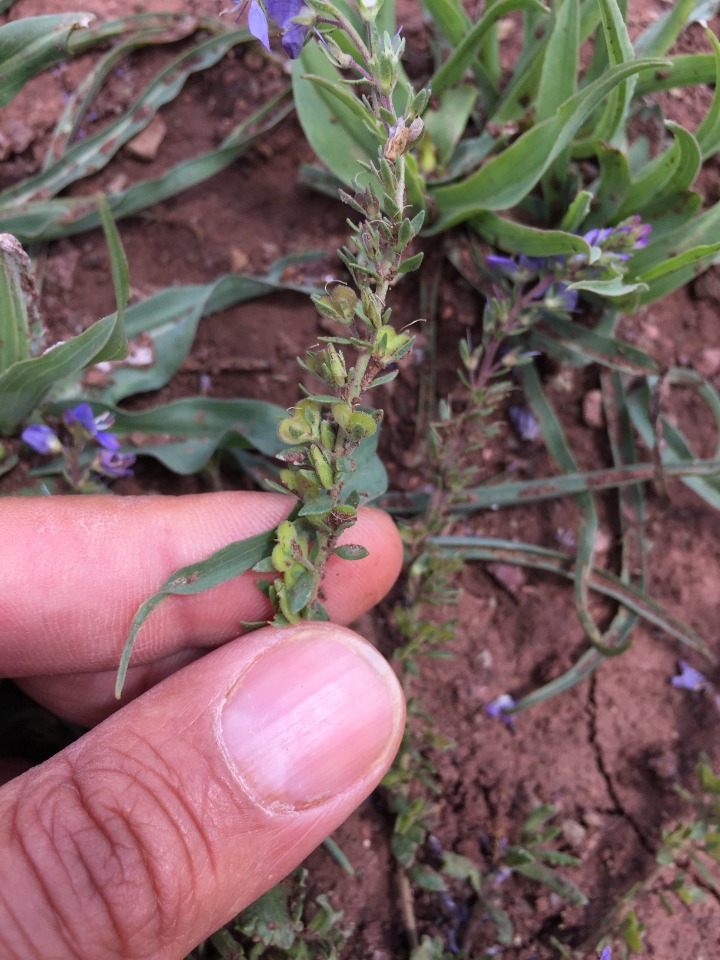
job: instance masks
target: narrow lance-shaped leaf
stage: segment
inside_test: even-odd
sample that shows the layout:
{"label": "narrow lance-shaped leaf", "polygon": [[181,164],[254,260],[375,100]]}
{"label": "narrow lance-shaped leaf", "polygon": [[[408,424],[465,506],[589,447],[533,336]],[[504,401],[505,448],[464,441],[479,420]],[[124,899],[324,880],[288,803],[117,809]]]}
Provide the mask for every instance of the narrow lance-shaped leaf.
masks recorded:
{"label": "narrow lance-shaped leaf", "polygon": [[70,52],[69,39],[74,31],[88,26],[95,17],[90,13],[69,13],[22,18],[0,27],[0,107],[11,101],[23,86],[34,76],[67,57]]}
{"label": "narrow lance-shaped leaf", "polygon": [[80,372],[86,365],[104,360],[117,360],[125,355],[127,344],[124,332],[122,311],[128,290],[127,269],[116,229],[104,203],[100,201],[100,212],[110,252],[119,312],[97,322],[77,337],[53,347],[40,356],[27,358],[17,362],[0,374],[0,434],[9,435],[44,400],[58,381]]}
{"label": "narrow lance-shaped leaf", "polygon": [[[581,513],[578,535],[577,560],[574,582],[575,605],[580,622],[592,644],[605,653],[618,652],[609,650],[605,638],[596,625],[589,608],[589,583],[599,523],[595,502],[590,492],[576,495],[576,501]],[[519,369],[523,385],[529,403],[538,420],[548,451],[562,471],[575,472],[577,467],[556,413],[543,391],[539,375],[533,363]]]}
{"label": "narrow lance-shaped leaf", "polygon": [[271,552],[276,532],[272,530],[233,543],[217,551],[203,561],[183,567],[173,573],[154,594],[143,603],[133,619],[120,661],[115,690],[115,698],[120,698],[124,684],[135,640],[140,629],[148,617],[164,599],[172,595],[190,595],[199,593],[235,578],[246,572]]}
{"label": "narrow lance-shaped leaf", "polygon": [[[158,203],[207,179],[225,168],[242,154],[254,140],[276,124],[291,111],[292,105],[280,105],[289,91],[285,90],[263,106],[251,117],[238,126],[218,148],[178,164],[158,178],[134,184],[124,190],[105,197],[115,219],[120,219]],[[98,226],[99,218],[94,197],[64,197],[59,199],[33,201],[17,207],[13,204],[0,208],[0,225],[26,240],[53,239],[86,231]]]}
{"label": "narrow lance-shaped leaf", "polygon": [[[622,81],[610,92],[597,122],[593,123],[592,140],[606,143],[612,146],[624,147],[626,138],[625,133],[626,123],[637,79],[637,73]],[[608,63],[613,66],[631,62],[635,59],[624,16],[616,0],[598,0],[603,34],[607,48]],[[585,155],[581,145],[572,149],[575,156]]]}
{"label": "narrow lance-shaped leaf", "polygon": [[709,110],[696,131],[695,135],[701,150],[704,161],[720,150],[720,41],[709,28],[706,32],[714,50],[716,70],[714,95]]}
{"label": "narrow lance-shaped leaf", "polygon": [[[487,9],[481,18],[469,30],[464,28],[459,31],[460,39],[452,53],[432,77],[429,84],[434,95],[438,95],[450,88],[461,80],[465,72],[471,64],[481,46],[496,22],[513,10],[518,9],[534,10],[544,14],[550,11],[538,0],[500,0]],[[452,36],[457,36],[458,32],[451,30]]]}
{"label": "narrow lance-shaped leaf", "polygon": [[672,204],[677,196],[690,187],[698,175],[703,160],[698,143],[693,134],[672,121],[667,121],[666,126],[672,132],[674,139],[670,148],[647,164],[633,181],[623,204],[617,214],[620,219],[637,214],[642,215],[644,219],[650,219],[653,212],[663,212],[667,206]]}
{"label": "narrow lance-shaped leaf", "polygon": [[0,203],[4,208],[11,201],[15,204],[26,202],[41,193],[44,198],[54,196],[66,186],[103,168],[123,145],[147,125],[160,107],[172,101],[182,89],[188,76],[215,64],[236,44],[246,37],[245,31],[231,31],[208,39],[186,51],[162,71],[146,88],[132,107],[110,125],[74,145],[51,167],[7,190],[0,197]]}
{"label": "narrow lance-shaped leaf", "polygon": [[[487,538],[473,537],[440,536],[429,538],[429,544],[466,559],[506,563],[544,570],[574,580],[576,576],[572,557],[560,552],[525,543]],[[593,568],[589,582],[591,589],[618,602],[711,661],[717,660],[703,639],[693,630],[670,613],[656,601],[633,585],[624,583],[614,574],[602,568]]]}
{"label": "narrow lance-shaped leaf", "polygon": [[10,234],[0,234],[0,374],[15,363],[30,356],[30,325],[29,310],[36,310],[36,295],[31,263],[29,258],[19,242]]}
{"label": "narrow lance-shaped leaf", "polygon": [[634,47],[637,56],[662,56],[668,52],[685,28],[691,16],[696,5],[696,0],[675,0],[670,10],[655,20],[636,40]]}
{"label": "narrow lance-shaped leaf", "polygon": [[442,230],[487,210],[502,210],[516,205],[532,189],[555,158],[570,142],[582,123],[618,83],[643,70],[663,66],[663,60],[623,63],[612,69],[604,76],[574,96],[560,108],[556,116],[536,125],[521,136],[499,156],[493,158],[474,175],[458,185],[440,188],[433,191]]}

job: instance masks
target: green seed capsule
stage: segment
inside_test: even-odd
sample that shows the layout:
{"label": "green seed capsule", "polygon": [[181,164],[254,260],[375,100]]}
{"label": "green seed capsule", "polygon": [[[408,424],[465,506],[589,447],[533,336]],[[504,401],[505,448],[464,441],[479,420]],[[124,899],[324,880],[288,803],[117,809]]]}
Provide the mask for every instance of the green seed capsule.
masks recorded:
{"label": "green seed capsule", "polygon": [[317,445],[313,444],[310,448],[309,455],[319,479],[323,486],[328,490],[332,488],[334,484],[334,476],[332,467],[322,451]]}

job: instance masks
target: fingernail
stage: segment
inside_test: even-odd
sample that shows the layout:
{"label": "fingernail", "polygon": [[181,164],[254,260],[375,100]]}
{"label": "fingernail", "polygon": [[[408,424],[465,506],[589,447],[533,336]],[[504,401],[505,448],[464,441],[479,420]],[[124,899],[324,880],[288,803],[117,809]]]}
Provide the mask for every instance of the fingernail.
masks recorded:
{"label": "fingernail", "polygon": [[396,751],[404,719],[403,699],[398,682],[386,661],[371,646],[344,628],[311,626],[298,629],[252,663],[231,691],[220,718],[225,747],[237,773],[257,802],[267,806],[305,807],[345,792],[389,762]]}

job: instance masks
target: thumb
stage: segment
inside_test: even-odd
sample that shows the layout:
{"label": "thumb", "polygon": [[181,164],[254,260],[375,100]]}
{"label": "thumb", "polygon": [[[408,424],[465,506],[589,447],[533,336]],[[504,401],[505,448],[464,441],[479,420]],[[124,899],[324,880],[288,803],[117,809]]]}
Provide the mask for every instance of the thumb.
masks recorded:
{"label": "thumb", "polygon": [[388,767],[403,735],[404,707],[399,684],[387,663],[371,646],[349,630],[327,623],[311,623],[281,630],[269,627],[230,643],[168,678],[45,764],[26,773],[0,791],[0,954],[3,958],[52,957],[56,960],[140,960],[180,960],[196,945],[288,873],[372,791]]}

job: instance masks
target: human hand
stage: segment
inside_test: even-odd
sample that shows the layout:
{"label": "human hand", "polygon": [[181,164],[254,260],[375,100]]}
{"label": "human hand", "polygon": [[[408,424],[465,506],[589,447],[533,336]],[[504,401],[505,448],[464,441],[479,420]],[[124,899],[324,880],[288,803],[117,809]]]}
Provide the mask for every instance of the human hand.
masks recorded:
{"label": "human hand", "polygon": [[[403,735],[404,707],[398,682],[381,656],[355,633],[333,623],[303,624],[281,630],[269,626],[237,640],[238,622],[261,619],[271,613],[251,574],[193,597],[170,597],[157,608],[137,639],[120,710],[112,694],[118,658],[135,609],[177,568],[199,560],[229,542],[273,527],[289,512],[289,498],[271,494],[225,493],[177,498],[10,498],[0,501],[0,624],[0,676],[14,677],[27,692],[64,717],[87,725],[109,718],[58,755],[0,788],[0,956],[5,960],[99,960],[177,960],[289,872],[372,791],[388,767]],[[399,571],[402,547],[392,522],[377,510],[362,510],[351,537],[371,552],[364,561],[331,560],[326,577],[327,607],[334,622],[349,623],[383,597]]]}

